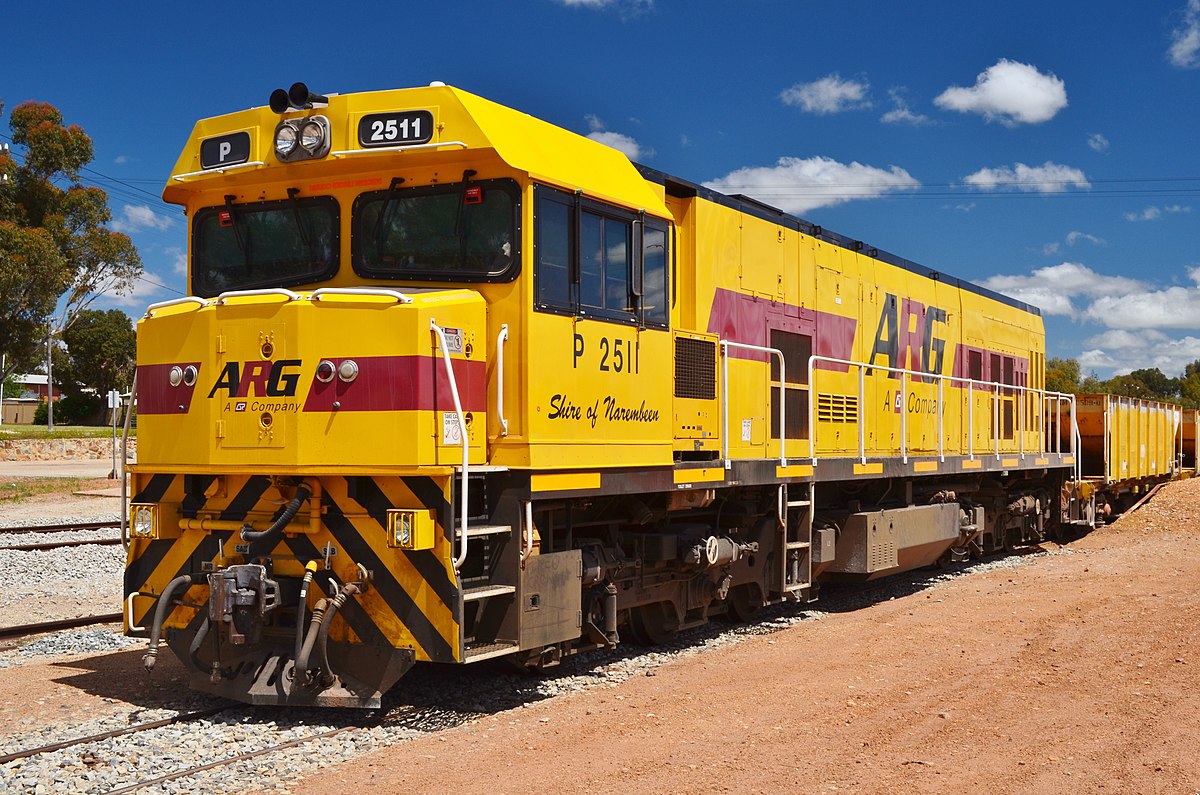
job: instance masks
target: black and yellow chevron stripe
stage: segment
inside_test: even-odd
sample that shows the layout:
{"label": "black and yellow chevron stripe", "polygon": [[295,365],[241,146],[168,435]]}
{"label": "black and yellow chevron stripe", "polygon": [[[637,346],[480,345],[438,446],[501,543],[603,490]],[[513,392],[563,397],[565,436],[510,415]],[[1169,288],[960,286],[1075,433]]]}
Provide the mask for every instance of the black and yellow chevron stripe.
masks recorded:
{"label": "black and yellow chevron stripe", "polygon": [[[321,522],[315,533],[308,526],[304,508],[291,526],[306,532],[289,533],[271,550],[250,548],[251,557],[266,554],[273,558],[276,576],[301,576],[305,561],[328,559],[330,568],[317,570],[311,600],[332,595],[333,589],[359,578],[358,565],[371,573],[371,589],[344,605],[330,631],[331,642],[361,643],[412,650],[417,660],[447,663],[461,662],[463,653],[460,587],[453,566],[453,544],[447,520],[450,515],[448,476],[322,476]],[[140,474],[132,502],[158,504],[165,522],[201,515],[238,524],[251,516],[271,516],[280,510],[280,495],[265,475],[223,476],[222,488],[212,488],[218,475]],[[157,596],[173,578],[186,573],[203,580],[202,563],[212,562],[218,567],[246,561],[236,548],[241,542],[233,531],[184,530],[175,538],[132,541],[125,574],[125,594],[138,593]],[[388,508],[433,510],[440,530],[432,550],[408,551],[388,547],[386,534]],[[208,598],[208,585],[193,585],[168,618],[166,627],[195,629],[203,619]],[[132,616],[135,626],[145,626],[152,617],[157,598],[135,598]]]}

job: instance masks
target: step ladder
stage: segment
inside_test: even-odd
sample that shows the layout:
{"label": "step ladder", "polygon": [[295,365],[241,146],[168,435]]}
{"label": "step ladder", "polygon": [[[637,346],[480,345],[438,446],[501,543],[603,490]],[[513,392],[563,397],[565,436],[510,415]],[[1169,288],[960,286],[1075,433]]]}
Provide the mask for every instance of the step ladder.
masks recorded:
{"label": "step ladder", "polygon": [[460,580],[462,604],[462,621],[463,663],[470,663],[505,655],[519,649],[512,616],[517,608],[516,568],[511,561],[519,555],[520,539],[511,525],[491,525],[481,523],[467,526],[468,554],[460,570]]}
{"label": "step ladder", "polygon": [[808,602],[816,600],[812,584],[812,539],[815,486],[812,482],[790,486],[781,484],[779,499],[782,523],[779,529],[779,562],[775,568],[775,591],[785,599]]}

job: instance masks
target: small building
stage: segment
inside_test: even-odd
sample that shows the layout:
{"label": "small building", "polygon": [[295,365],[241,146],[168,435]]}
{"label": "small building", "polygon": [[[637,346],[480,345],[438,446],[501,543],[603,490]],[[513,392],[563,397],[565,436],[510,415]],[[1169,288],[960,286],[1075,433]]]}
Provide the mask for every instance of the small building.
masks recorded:
{"label": "small building", "polygon": [[[0,400],[0,425],[32,425],[38,405],[45,400],[50,389],[47,376],[43,374],[19,374],[12,377],[21,390],[18,396]],[[53,398],[56,402],[62,398],[60,389],[53,388]]]}

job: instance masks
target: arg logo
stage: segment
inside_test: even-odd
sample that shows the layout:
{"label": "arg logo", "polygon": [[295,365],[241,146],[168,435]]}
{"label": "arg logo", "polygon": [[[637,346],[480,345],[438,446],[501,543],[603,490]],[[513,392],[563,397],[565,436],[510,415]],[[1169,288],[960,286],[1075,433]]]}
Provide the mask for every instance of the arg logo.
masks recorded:
{"label": "arg logo", "polygon": [[227,362],[207,397],[212,398],[222,389],[228,398],[265,397],[282,397],[295,396],[300,375],[301,360],[280,360],[273,363],[269,361]]}

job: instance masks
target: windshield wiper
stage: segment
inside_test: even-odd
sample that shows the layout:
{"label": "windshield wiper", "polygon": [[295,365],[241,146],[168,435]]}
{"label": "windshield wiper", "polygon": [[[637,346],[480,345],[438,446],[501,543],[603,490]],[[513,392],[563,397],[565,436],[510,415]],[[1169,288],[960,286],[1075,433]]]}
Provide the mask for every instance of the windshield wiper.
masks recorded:
{"label": "windshield wiper", "polygon": [[248,272],[250,268],[250,264],[248,250],[248,242],[244,236],[240,225],[237,220],[233,205],[236,195],[224,195],[225,208],[229,218],[229,223],[233,230],[237,246],[243,257],[243,268]]}
{"label": "windshield wiper", "polygon": [[476,175],[477,171],[467,168],[463,173],[458,204],[456,211],[454,233],[459,245],[459,267],[464,267],[466,260],[466,249],[467,237],[464,220],[464,210],[467,192],[470,184],[470,179]]}
{"label": "windshield wiper", "polygon": [[385,240],[385,230],[389,227],[394,210],[397,189],[406,180],[401,177],[393,177],[388,188],[388,194],[377,220],[375,229],[376,253],[381,262],[384,256],[383,247]]}
{"label": "windshield wiper", "polygon": [[314,247],[310,229],[305,222],[297,197],[300,191],[300,188],[290,187],[287,191],[288,198],[293,212],[298,234],[302,242],[307,249],[312,261],[316,262],[318,258]]}

